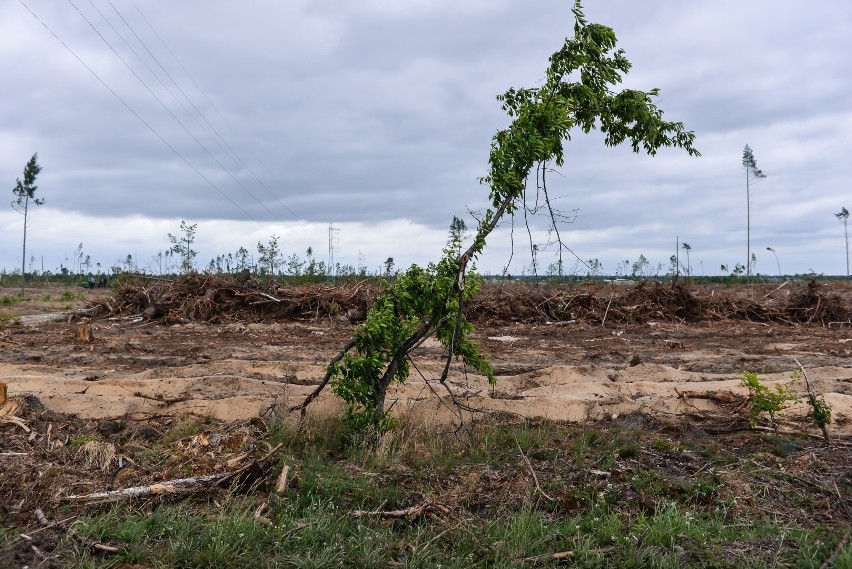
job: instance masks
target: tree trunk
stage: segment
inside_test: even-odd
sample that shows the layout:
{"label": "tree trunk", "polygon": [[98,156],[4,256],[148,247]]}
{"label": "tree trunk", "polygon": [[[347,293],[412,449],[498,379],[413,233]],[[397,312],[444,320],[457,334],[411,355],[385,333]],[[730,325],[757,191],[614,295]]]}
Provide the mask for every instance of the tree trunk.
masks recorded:
{"label": "tree trunk", "polygon": [[28,194],[25,199],[24,210],[24,231],[23,235],[22,258],[22,279],[21,296],[24,296],[25,292],[25,284],[26,248],[26,235],[27,225],[28,203]]}
{"label": "tree trunk", "polygon": [[844,218],[844,231],[845,235],[846,253],[846,260],[847,278],[850,276],[849,259],[848,231],[847,226],[847,218]]}
{"label": "tree trunk", "polygon": [[746,168],[747,196],[747,257],[746,261],[747,283],[750,283],[751,256],[750,249],[750,199],[749,176],[749,168]]}

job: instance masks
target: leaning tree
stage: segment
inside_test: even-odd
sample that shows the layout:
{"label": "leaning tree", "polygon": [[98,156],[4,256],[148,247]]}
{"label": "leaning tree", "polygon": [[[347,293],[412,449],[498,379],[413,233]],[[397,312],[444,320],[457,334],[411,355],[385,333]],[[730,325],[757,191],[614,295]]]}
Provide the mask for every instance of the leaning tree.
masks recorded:
{"label": "leaning tree", "polygon": [[[662,112],[654,103],[659,89],[613,91],[632,66],[617,45],[615,31],[603,25],[586,22],[579,0],[574,5],[574,33],[552,57],[542,86],[509,90],[497,98],[512,121],[506,129],[498,131],[492,139],[488,174],[479,180],[490,189],[490,205],[481,216],[471,244],[465,250],[454,233],[440,260],[425,267],[414,265],[383,286],[383,291],[352,338],[329,364],[323,382],[300,404],[290,409],[303,411],[330,382],[333,391],[347,403],[346,419],[350,428],[386,429],[392,425],[385,399],[391,383],[405,381],[412,368],[411,351],[432,335],[446,347],[446,360],[438,382],[454,397],[446,383],[452,362],[458,360],[496,381],[489,362],[469,336],[474,328],[464,315],[463,304],[475,295],[482,281],[473,266],[500,220],[524,207],[526,191],[542,191],[549,204],[546,184],[537,180],[534,188],[527,189],[532,170],[544,172],[550,163],[562,167],[566,142],[576,130],[586,133],[599,128],[608,147],[628,142],[634,151],[653,155],[662,147],[679,147],[696,157],[700,153],[693,147],[694,133],[684,129],[683,123],[664,121]],[[548,208],[552,223],[556,214]]]}

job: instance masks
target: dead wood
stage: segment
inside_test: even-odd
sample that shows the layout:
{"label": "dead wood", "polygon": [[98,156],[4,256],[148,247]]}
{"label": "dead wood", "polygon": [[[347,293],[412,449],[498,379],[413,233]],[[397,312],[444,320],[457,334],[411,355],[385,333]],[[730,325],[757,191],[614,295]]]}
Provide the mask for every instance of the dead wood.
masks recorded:
{"label": "dead wood", "polygon": [[[735,320],[792,325],[848,322],[852,316],[849,304],[825,285],[814,281],[794,287],[784,299],[772,298],[772,294],[791,283],[787,281],[755,300],[722,294],[716,289],[699,296],[700,288],[691,288],[679,282],[642,281],[632,286],[612,287],[600,283],[558,284],[502,283],[498,285],[486,284],[474,298],[464,303],[464,313],[471,321],[580,322],[598,325],[609,323],[641,324],[653,320],[688,322]],[[320,283],[299,285],[257,281],[249,277],[238,278],[228,275],[190,274],[171,280],[151,278],[124,285],[111,297],[71,314],[72,321],[84,315],[95,318],[139,316],[153,322],[168,324],[196,321],[211,322],[277,320],[311,320],[332,316],[354,322],[360,322],[381,290],[379,284],[370,280],[348,281],[334,285]]]}
{"label": "dead wood", "polygon": [[515,437],[516,446],[520,454],[533,478],[536,489],[544,498],[552,502],[556,500],[547,494],[541,487],[537,476],[528,458],[521,448],[519,443],[517,437]]}
{"label": "dead wood", "polygon": [[571,559],[574,555],[574,551],[564,551],[560,552],[552,553],[518,559],[513,562],[516,564],[523,565],[521,564],[536,565],[549,564],[553,562],[559,562]]}
{"label": "dead wood", "polygon": [[143,497],[177,493],[195,490],[206,487],[212,483],[219,484],[236,477],[252,468],[263,464],[284,445],[279,443],[260,459],[253,460],[242,467],[233,471],[187,478],[167,480],[144,486],[138,486],[116,490],[97,492],[81,495],[74,495],[63,496],[58,499],[64,502],[85,503],[108,502]]}
{"label": "dead wood", "polygon": [[59,497],[60,501],[67,502],[86,503],[116,501],[121,500],[155,495],[176,493],[195,489],[213,482],[217,483],[234,476],[234,472],[227,472],[210,475],[170,480],[144,486],[139,486],[109,491],[97,492],[81,495],[70,495]]}
{"label": "dead wood", "polygon": [[830,556],[826,559],[820,567],[820,569],[827,569],[833,566],[834,562],[839,555],[844,549],[849,540],[850,536],[850,530],[847,530],[845,534],[841,540],[840,540]]}
{"label": "dead wood", "polygon": [[352,516],[358,518],[373,515],[377,515],[382,518],[387,519],[398,519],[415,520],[427,514],[432,514],[437,511],[445,515],[450,513],[449,508],[438,503],[426,500],[419,504],[408,508],[387,511],[377,510],[368,511],[362,510],[357,510],[353,511]]}

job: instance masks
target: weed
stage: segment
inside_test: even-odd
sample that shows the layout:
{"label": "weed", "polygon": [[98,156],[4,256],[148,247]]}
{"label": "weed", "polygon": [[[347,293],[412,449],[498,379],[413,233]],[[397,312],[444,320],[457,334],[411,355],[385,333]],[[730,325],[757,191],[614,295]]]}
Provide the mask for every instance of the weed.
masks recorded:
{"label": "weed", "polygon": [[77,448],[81,447],[87,443],[90,442],[99,440],[98,436],[94,434],[77,434],[70,439],[70,444],[72,448]]}
{"label": "weed", "polygon": [[172,428],[162,435],[161,440],[162,444],[169,444],[175,442],[184,438],[193,436],[199,434],[201,430],[198,424],[194,422],[185,422]]}
{"label": "weed", "polygon": [[20,316],[13,315],[0,311],[0,326],[5,325],[21,325],[21,320]]}
{"label": "weed", "polygon": [[638,445],[634,442],[629,442],[625,443],[622,443],[616,451],[619,458],[625,459],[626,458],[634,458],[638,453]]}

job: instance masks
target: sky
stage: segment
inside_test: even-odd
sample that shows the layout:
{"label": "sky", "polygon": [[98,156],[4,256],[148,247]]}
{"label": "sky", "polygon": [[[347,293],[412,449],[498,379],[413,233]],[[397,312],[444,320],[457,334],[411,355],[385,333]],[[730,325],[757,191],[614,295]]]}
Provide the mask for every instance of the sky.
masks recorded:
{"label": "sky", "polygon": [[[492,135],[510,123],[495,97],[509,88],[540,86],[549,57],[573,31],[572,2],[549,0],[361,0],[307,0],[232,2],[217,0],[0,0],[0,189],[9,199],[28,159],[37,151],[41,167],[37,193],[46,203],[29,211],[26,270],[78,269],[80,244],[94,271],[106,271],[131,255],[138,268],[159,273],[158,253],[167,250],[182,221],[196,225],[197,266],[202,270],[212,258],[244,247],[257,257],[257,243],[277,236],[284,253],[328,261],[330,234],[335,261],[375,271],[391,256],[398,267],[439,260],[453,215],[475,228],[474,216],[488,206],[488,189],[477,180],[485,174]],[[586,0],[586,19],[612,27],[633,66],[622,87],[660,90],[659,104],[668,120],[682,121],[695,135],[700,159],[670,148],[650,157],[625,147],[607,148],[599,133],[575,133],[567,144],[565,165],[548,177],[550,194],[568,217],[559,232],[565,244],[564,271],[586,274],[589,259],[598,259],[605,274],[614,274],[644,255],[652,272],[666,273],[671,255],[688,242],[691,273],[711,275],[746,262],[746,191],[741,152],[748,143],[766,178],[751,187],[751,246],[758,274],[847,273],[843,223],[834,214],[852,205],[852,2],[825,0],[810,5],[784,0],[732,1]],[[520,274],[531,270],[530,242],[537,244],[539,273],[556,260],[556,248],[547,246],[547,218],[520,216],[501,225],[477,263],[480,272]],[[23,217],[0,201],[0,269],[20,271]]]}

